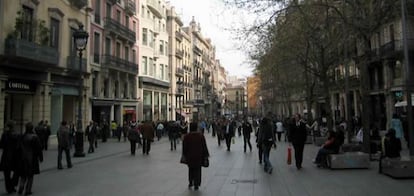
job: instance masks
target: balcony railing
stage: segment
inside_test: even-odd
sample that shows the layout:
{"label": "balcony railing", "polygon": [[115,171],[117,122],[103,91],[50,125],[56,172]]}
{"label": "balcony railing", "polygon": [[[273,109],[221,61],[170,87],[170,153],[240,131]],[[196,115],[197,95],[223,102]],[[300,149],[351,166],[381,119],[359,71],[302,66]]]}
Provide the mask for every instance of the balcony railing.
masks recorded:
{"label": "balcony railing", "polygon": [[116,70],[133,74],[137,74],[138,72],[138,66],[136,63],[130,62],[124,59],[110,55],[103,55],[102,57],[102,61],[101,65],[106,68]]}
{"label": "balcony railing", "polygon": [[176,75],[181,76],[185,75],[184,74],[184,69],[180,68],[176,68]]}
{"label": "balcony railing", "polygon": [[195,53],[197,53],[200,57],[202,55],[202,51],[197,45],[193,45],[193,49]]}
{"label": "balcony railing", "polygon": [[176,94],[179,95],[184,95],[184,88],[177,88],[176,90]]}
{"label": "balcony railing", "polygon": [[20,58],[28,60],[57,66],[57,65],[59,61],[59,55],[57,49],[46,46],[39,45],[35,43],[27,41],[28,40],[14,39],[7,39],[6,41],[5,50],[5,54],[9,56],[14,57]]}
{"label": "balcony railing", "polygon": [[176,30],[175,35],[176,39],[181,42],[183,40],[183,36],[181,32],[177,31]]}
{"label": "balcony railing", "polygon": [[176,56],[181,59],[183,58],[184,52],[183,50],[176,50]]}
{"label": "balcony railing", "polygon": [[136,5],[134,0],[126,0],[125,3],[125,9],[126,13],[130,16],[134,15],[136,12]]}
{"label": "balcony railing", "polygon": [[[78,56],[67,56],[67,68],[72,71],[77,72],[79,72],[80,68],[79,67],[79,60],[80,60]],[[86,72],[87,68],[86,70],[87,63],[87,59],[83,58],[82,59],[82,72]]]}
{"label": "balcony railing", "polygon": [[136,41],[136,33],[124,25],[123,25],[117,21],[109,17],[106,17],[105,20],[105,30],[109,32],[109,33],[117,36],[120,38],[130,42],[135,43]]}
{"label": "balcony railing", "polygon": [[162,8],[159,0],[147,0],[147,5],[148,7],[154,14],[155,15],[159,18],[163,18],[164,16],[164,10]]}

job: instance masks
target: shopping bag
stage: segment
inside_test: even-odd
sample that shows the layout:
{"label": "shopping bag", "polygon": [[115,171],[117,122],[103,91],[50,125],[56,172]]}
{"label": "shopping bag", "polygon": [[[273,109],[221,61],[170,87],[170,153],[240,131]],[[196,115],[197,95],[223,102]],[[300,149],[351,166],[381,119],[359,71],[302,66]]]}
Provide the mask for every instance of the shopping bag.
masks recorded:
{"label": "shopping bag", "polygon": [[287,150],[287,164],[290,165],[291,165],[292,161],[292,148],[289,146]]}

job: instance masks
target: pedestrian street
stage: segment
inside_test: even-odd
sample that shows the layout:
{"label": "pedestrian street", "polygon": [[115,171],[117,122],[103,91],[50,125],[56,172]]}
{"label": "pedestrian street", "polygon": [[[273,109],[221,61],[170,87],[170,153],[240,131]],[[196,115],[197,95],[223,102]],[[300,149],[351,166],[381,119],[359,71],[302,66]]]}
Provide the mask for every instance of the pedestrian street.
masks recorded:
{"label": "pedestrian street", "polygon": [[[316,196],[321,195],[350,196],[367,195],[378,196],[382,195],[409,196],[414,195],[414,180],[396,180],[378,173],[378,162],[371,162],[371,169],[343,170],[320,169],[312,164],[312,160],[316,154],[318,147],[307,143],[305,147],[303,169],[298,171],[293,164],[289,166],[286,162],[286,154],[288,143],[278,141],[276,150],[272,149],[270,157],[274,168],[272,174],[264,173],[262,166],[258,162],[257,149],[255,145],[255,137],[252,137],[253,151],[243,152],[243,139],[237,135],[229,153],[223,143],[219,148],[216,138],[206,134],[207,143],[210,153],[210,167],[202,169],[202,179],[200,190],[196,191],[188,189],[187,167],[179,163],[181,151],[181,142],[175,151],[170,151],[169,143],[165,137],[153,143],[150,154],[143,156],[140,147],[134,157],[130,155],[128,142],[118,142],[111,139],[106,143],[100,143],[95,154],[87,154],[85,158],[73,158],[74,168],[67,169],[65,163],[62,170],[57,170],[56,162],[57,154],[56,150],[51,149],[45,153],[45,160],[41,168],[41,174],[35,176],[32,190],[34,195],[45,196],[104,196],[108,195],[171,196],[201,195],[214,196],[272,196]],[[0,195],[7,195],[3,183],[0,187]]]}

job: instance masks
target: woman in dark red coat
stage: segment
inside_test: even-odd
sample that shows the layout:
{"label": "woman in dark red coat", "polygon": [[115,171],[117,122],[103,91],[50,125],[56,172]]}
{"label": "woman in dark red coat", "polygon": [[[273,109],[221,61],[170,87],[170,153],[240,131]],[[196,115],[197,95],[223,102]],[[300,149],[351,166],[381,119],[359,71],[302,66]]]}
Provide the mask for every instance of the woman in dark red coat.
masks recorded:
{"label": "woman in dark red coat", "polygon": [[197,123],[194,122],[190,124],[190,133],[184,136],[183,145],[182,155],[185,160],[185,162],[188,166],[189,170],[189,189],[194,185],[194,190],[198,190],[201,183],[201,168],[203,160],[209,157],[209,153],[207,147],[205,137],[201,133],[197,131],[198,127]]}

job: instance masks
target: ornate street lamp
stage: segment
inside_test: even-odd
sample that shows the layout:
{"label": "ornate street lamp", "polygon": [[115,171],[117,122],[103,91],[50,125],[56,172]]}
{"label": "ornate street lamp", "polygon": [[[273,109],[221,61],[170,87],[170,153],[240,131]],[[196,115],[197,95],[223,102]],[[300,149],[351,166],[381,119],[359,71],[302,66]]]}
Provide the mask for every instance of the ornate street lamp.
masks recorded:
{"label": "ornate street lamp", "polygon": [[180,118],[175,120],[177,120],[184,121],[184,117],[182,113],[182,106],[184,101],[185,100],[181,98],[184,97],[184,88],[183,86],[184,84],[182,80],[178,80],[180,81],[177,81],[178,89],[178,93],[179,91],[178,96],[179,102],[180,108],[179,106],[180,112]]}
{"label": "ornate street lamp", "polygon": [[86,48],[89,35],[83,28],[83,24],[79,24],[79,29],[75,32],[73,34],[74,43],[78,52],[79,52],[79,87],[78,92],[79,90],[78,101],[78,109],[76,139],[75,150],[74,157],[84,157],[85,155],[83,147],[83,139],[84,133],[83,135],[82,120],[82,113],[83,91],[83,79],[82,58],[83,52]]}

